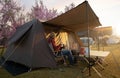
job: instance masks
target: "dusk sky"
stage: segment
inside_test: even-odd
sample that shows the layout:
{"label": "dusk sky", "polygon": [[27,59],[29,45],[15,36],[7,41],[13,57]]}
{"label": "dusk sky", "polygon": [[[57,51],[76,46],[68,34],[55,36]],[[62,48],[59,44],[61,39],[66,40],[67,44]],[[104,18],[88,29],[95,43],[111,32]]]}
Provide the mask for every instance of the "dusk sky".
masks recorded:
{"label": "dusk sky", "polygon": [[[89,3],[91,7],[95,13],[99,18],[102,25],[103,26],[112,26],[114,30],[114,34],[116,34],[120,35],[120,0],[87,0]],[[63,11],[64,11],[65,6],[67,6],[71,4],[72,3],[73,3],[77,6],[78,5],[84,1],[86,0],[43,0],[43,2],[47,8],[51,9],[53,8],[57,9],[58,12]],[[30,10],[30,8],[33,7],[31,6],[35,4],[35,0],[20,0],[21,4],[27,9],[25,10]]]}

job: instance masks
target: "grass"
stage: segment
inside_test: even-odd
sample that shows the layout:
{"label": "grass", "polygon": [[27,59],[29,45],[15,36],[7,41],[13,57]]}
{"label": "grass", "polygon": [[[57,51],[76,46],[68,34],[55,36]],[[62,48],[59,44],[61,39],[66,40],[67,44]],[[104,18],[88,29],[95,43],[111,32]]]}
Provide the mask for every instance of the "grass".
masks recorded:
{"label": "grass", "polygon": [[7,71],[2,68],[1,70],[0,68],[0,78],[76,78],[82,75],[81,70],[80,72],[81,68],[82,67],[77,66],[79,67],[72,66],[74,67],[65,67],[61,66],[60,68],[53,69],[43,68],[45,69],[33,70],[35,71],[25,73],[17,76],[13,76],[7,72]]}
{"label": "grass", "polygon": [[[70,67],[62,66],[62,65],[55,69],[41,68],[43,69],[36,70],[22,74],[17,76],[13,76],[7,72],[7,71],[2,68],[0,68],[0,78],[99,78],[99,77],[91,68],[91,76],[88,76],[88,71],[89,73],[88,69],[86,72],[82,73],[81,72],[85,66],[85,64],[83,62],[79,61],[79,63],[75,66]],[[108,57],[105,58],[105,61],[107,61],[108,65],[103,64],[105,63],[101,64],[105,67],[105,70],[101,70],[101,68],[97,65],[95,66],[102,75],[103,77],[101,78],[120,78],[120,44],[116,44],[118,45],[110,45],[102,47],[99,48],[101,49],[102,51],[104,47],[104,50],[107,50],[111,52],[108,56]],[[93,46],[92,49],[96,49],[98,47]]]}

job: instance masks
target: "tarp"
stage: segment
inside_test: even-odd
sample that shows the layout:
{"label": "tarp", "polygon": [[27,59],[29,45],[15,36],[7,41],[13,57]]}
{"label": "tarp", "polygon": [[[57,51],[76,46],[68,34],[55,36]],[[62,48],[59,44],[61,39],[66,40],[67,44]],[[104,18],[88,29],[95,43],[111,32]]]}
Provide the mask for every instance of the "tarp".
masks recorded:
{"label": "tarp", "polygon": [[46,22],[45,23],[49,25],[58,26],[68,29],[70,29],[76,31],[84,30],[88,28],[88,24],[90,28],[97,27],[95,26],[100,26],[101,25],[99,21],[99,19],[94,12],[86,0],[85,2],[81,3],[81,4],[65,13],[64,13],[57,17],[53,19]]}

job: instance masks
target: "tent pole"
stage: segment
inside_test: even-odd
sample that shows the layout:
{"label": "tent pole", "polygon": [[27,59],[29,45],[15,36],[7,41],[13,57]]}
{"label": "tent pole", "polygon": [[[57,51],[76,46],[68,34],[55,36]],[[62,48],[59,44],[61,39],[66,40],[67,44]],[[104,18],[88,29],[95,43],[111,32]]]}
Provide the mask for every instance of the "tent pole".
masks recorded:
{"label": "tent pole", "polygon": [[97,42],[98,46],[98,52],[100,49],[100,35],[99,37],[100,33],[98,30],[98,38]]}
{"label": "tent pole", "polygon": [[104,35],[105,35],[103,32],[103,28],[101,32],[102,32],[102,44],[103,50],[104,52],[104,47],[106,44],[106,39],[104,39]]}
{"label": "tent pole", "polygon": [[90,58],[90,42],[89,41],[90,33],[89,29],[90,31],[89,23],[89,19],[88,8],[88,4],[87,0],[85,0],[86,2],[86,17],[87,21],[85,22],[87,22],[86,27],[87,25],[87,30],[88,42],[88,55],[89,65],[88,69],[89,67],[89,76],[91,76],[91,71]]}

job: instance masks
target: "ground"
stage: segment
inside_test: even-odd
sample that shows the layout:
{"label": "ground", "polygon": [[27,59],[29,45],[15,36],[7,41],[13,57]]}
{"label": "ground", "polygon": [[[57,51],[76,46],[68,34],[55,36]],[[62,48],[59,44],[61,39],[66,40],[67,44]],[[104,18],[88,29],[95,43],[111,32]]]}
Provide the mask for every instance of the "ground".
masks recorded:
{"label": "ground", "polygon": [[[89,76],[89,72],[88,70],[83,73],[81,72],[84,68],[86,65],[87,64],[81,61],[79,61],[77,65],[73,66],[64,66],[62,65],[55,69],[44,68],[35,70],[30,72],[25,73],[17,76],[13,76],[7,72],[7,71],[2,68],[0,68],[0,78],[99,78],[99,77],[93,69],[91,69],[91,76]],[[103,63],[102,65],[106,68],[103,70],[97,65],[95,66],[98,71],[102,74],[102,78],[120,78],[120,51],[119,53],[120,49],[120,44],[116,44],[118,45],[112,45],[104,46],[103,48],[103,46],[99,49],[104,50],[109,50],[110,52],[110,53],[105,59],[105,61],[109,64],[107,65]],[[96,49],[98,47],[93,46],[92,49]]]}

